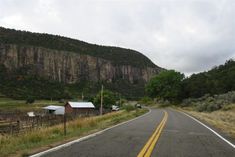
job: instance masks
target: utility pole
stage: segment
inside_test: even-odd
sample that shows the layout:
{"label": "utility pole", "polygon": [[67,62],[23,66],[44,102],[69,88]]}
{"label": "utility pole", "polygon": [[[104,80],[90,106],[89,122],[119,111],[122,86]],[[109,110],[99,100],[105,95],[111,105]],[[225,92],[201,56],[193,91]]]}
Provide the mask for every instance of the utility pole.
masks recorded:
{"label": "utility pole", "polygon": [[67,116],[66,112],[66,108],[67,102],[64,106],[64,113],[63,117],[64,127],[64,136],[66,136],[67,132],[67,127],[66,129],[67,125],[66,127],[67,118],[66,116]]}
{"label": "utility pole", "polygon": [[103,113],[103,86],[102,84],[101,91],[101,98],[100,111],[100,115],[104,114]]}

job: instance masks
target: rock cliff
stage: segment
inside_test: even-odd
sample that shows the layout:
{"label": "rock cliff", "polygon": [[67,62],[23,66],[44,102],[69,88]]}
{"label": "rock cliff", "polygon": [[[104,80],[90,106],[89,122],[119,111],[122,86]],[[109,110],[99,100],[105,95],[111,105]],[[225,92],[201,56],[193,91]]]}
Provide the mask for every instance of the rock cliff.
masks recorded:
{"label": "rock cliff", "polygon": [[41,77],[50,79],[69,84],[79,82],[84,80],[96,82],[103,81],[111,83],[117,80],[122,79],[126,80],[132,84],[143,83],[147,82],[152,76],[158,74],[162,69],[158,67],[136,67],[132,65],[124,64],[126,65],[115,64],[111,61],[106,59],[85,54],[82,54],[75,52],[60,50],[51,49],[37,46],[29,46],[18,44],[8,44],[0,43],[0,64],[2,64],[10,71],[20,68],[29,66],[33,68],[35,74]]}

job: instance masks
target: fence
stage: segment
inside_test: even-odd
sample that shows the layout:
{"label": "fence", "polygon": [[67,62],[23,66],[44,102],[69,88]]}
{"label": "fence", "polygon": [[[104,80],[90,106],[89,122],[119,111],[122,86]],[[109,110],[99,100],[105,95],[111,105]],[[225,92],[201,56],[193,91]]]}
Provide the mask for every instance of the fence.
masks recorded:
{"label": "fence", "polygon": [[63,121],[63,116],[49,115],[45,115],[47,116],[43,116],[27,117],[21,117],[17,119],[14,118],[10,119],[1,120],[0,123],[0,134],[16,134],[23,133],[34,130],[34,129],[38,129],[38,128],[51,126],[62,123]]}
{"label": "fence", "polygon": [[[0,134],[4,135],[5,134],[19,134],[34,130],[39,128],[52,126],[54,125],[63,123],[64,119],[63,115],[55,115],[51,114],[39,113],[35,114],[38,116],[30,117],[25,115],[27,114],[19,113],[0,113]],[[84,117],[98,115],[99,113],[98,111],[94,111],[88,115],[84,114],[69,114],[67,117],[67,121],[69,121],[80,117]]]}
{"label": "fence", "polygon": [[[27,132],[44,127],[47,127],[52,126],[58,124],[62,124],[64,120],[64,119],[63,115],[45,114],[45,112],[39,112],[34,114],[37,116],[32,117],[28,117],[26,113],[18,112],[8,112],[10,113],[2,112],[0,110],[0,134],[4,135],[7,134],[11,134],[11,135],[15,134],[19,134]],[[95,110],[91,112],[90,111],[89,115],[85,114],[76,114],[72,113],[66,116],[67,121],[73,120],[80,117],[85,117],[99,115],[99,110]],[[106,109],[103,112],[103,114],[108,113],[112,110]]]}

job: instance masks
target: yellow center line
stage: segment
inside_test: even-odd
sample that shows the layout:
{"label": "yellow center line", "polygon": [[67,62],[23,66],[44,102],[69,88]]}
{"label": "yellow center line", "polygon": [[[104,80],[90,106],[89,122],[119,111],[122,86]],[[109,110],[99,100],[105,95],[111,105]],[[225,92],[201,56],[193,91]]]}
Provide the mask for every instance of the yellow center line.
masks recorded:
{"label": "yellow center line", "polygon": [[156,142],[157,142],[164,127],[168,117],[168,114],[165,110],[164,112],[164,116],[162,120],[159,125],[158,125],[156,129],[145,145],[140,152],[137,157],[150,157],[154,148],[156,144]]}

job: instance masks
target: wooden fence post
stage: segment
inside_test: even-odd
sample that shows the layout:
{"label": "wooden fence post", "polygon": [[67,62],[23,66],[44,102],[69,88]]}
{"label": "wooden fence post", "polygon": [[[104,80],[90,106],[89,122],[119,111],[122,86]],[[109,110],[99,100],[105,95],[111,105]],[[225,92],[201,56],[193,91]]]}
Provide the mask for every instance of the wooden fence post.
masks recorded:
{"label": "wooden fence post", "polygon": [[20,120],[17,120],[17,131],[19,135],[20,132]]}
{"label": "wooden fence post", "polygon": [[64,134],[66,137],[66,114],[64,112]]}
{"label": "wooden fence post", "polygon": [[10,130],[12,136],[13,134],[13,129],[12,118],[10,124]]}

